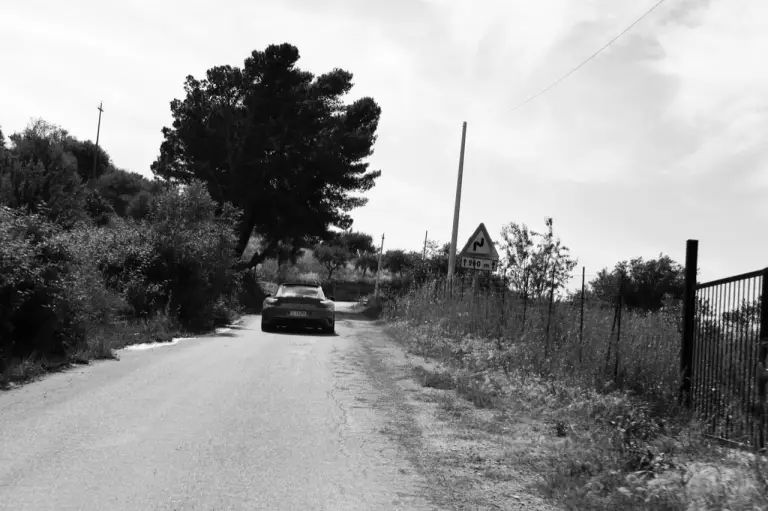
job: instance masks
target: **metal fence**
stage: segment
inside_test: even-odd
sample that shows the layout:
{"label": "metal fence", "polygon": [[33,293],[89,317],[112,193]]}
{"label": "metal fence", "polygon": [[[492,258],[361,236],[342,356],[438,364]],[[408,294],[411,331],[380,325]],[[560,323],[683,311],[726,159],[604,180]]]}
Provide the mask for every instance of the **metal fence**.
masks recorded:
{"label": "metal fence", "polygon": [[[692,318],[683,337],[683,366],[686,366],[686,336],[688,347],[689,401],[695,411],[705,420],[709,436],[751,448],[764,449],[766,432],[764,383],[761,379],[760,363],[764,361],[766,356],[763,338],[768,332],[765,321],[768,314],[764,306],[764,298],[768,284],[768,268],[705,283],[689,283],[691,300],[686,314]],[[696,269],[694,256],[691,262]]]}

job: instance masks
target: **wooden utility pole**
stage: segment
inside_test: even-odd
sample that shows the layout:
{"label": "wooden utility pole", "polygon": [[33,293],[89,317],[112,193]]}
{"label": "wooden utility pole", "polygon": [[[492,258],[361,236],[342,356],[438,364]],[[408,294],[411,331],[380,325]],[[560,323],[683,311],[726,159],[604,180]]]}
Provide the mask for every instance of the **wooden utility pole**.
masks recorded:
{"label": "wooden utility pole", "polygon": [[426,231],[425,234],[424,244],[422,258],[423,262],[426,258],[426,254],[427,242],[428,231]]}
{"label": "wooden utility pole", "polygon": [[101,102],[98,108],[99,112],[98,124],[97,131],[96,145],[94,153],[93,174],[92,176],[95,180],[96,178],[99,145],[100,127],[101,117],[104,110],[102,109],[103,102]]}
{"label": "wooden utility pole", "polygon": [[375,284],[374,296],[377,297],[379,296],[379,282],[380,274],[382,267],[382,262],[383,248],[385,236],[386,235],[382,234],[380,251],[379,253]]}
{"label": "wooden utility pole", "polygon": [[451,281],[455,271],[457,243],[457,236],[458,232],[460,208],[462,185],[465,148],[467,121],[463,122],[461,143],[459,164],[455,202],[452,231],[450,252],[449,256],[448,275],[449,281]]}

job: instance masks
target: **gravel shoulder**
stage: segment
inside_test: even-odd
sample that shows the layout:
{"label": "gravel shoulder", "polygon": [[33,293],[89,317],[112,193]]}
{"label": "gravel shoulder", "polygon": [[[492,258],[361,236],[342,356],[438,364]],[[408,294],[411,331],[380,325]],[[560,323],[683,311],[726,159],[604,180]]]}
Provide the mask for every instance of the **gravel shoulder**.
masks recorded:
{"label": "gravel shoulder", "polygon": [[368,359],[367,367],[374,373],[369,376],[382,390],[381,394],[388,396],[390,424],[386,432],[403,446],[410,460],[428,481],[433,501],[443,510],[484,510],[488,509],[546,511],[560,509],[541,497],[535,489],[538,475],[518,461],[521,454],[547,442],[546,425],[516,413],[506,407],[493,409],[479,408],[452,390],[425,386],[422,374],[442,370],[436,362],[410,354],[389,334],[385,333],[382,322],[362,324],[354,332]]}

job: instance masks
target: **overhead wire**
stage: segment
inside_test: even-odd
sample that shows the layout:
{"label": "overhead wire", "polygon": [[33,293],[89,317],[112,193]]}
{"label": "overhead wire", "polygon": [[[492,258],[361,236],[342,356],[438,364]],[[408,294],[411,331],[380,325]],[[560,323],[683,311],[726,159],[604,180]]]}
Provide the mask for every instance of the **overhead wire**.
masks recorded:
{"label": "overhead wire", "polygon": [[544,89],[530,97],[525,101],[514,108],[509,112],[512,113],[518,110],[544,94],[566,79],[600,54],[633,28],[665,2],[667,0],[659,0],[658,2],[612,39],[606,44],[568,72]]}

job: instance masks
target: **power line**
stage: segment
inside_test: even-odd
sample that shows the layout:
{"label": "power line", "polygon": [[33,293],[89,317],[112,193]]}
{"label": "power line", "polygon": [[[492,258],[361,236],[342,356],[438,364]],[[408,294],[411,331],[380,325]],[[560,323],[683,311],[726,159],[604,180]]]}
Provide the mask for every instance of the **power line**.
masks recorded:
{"label": "power line", "polygon": [[531,97],[519,105],[512,109],[510,113],[514,112],[521,108],[547,92],[574,73],[605,50],[621,37],[628,32],[635,26],[660,6],[665,0],[659,0],[656,4],[638,18],[630,25],[621,32],[602,47],[574,68],[547,87]]}

